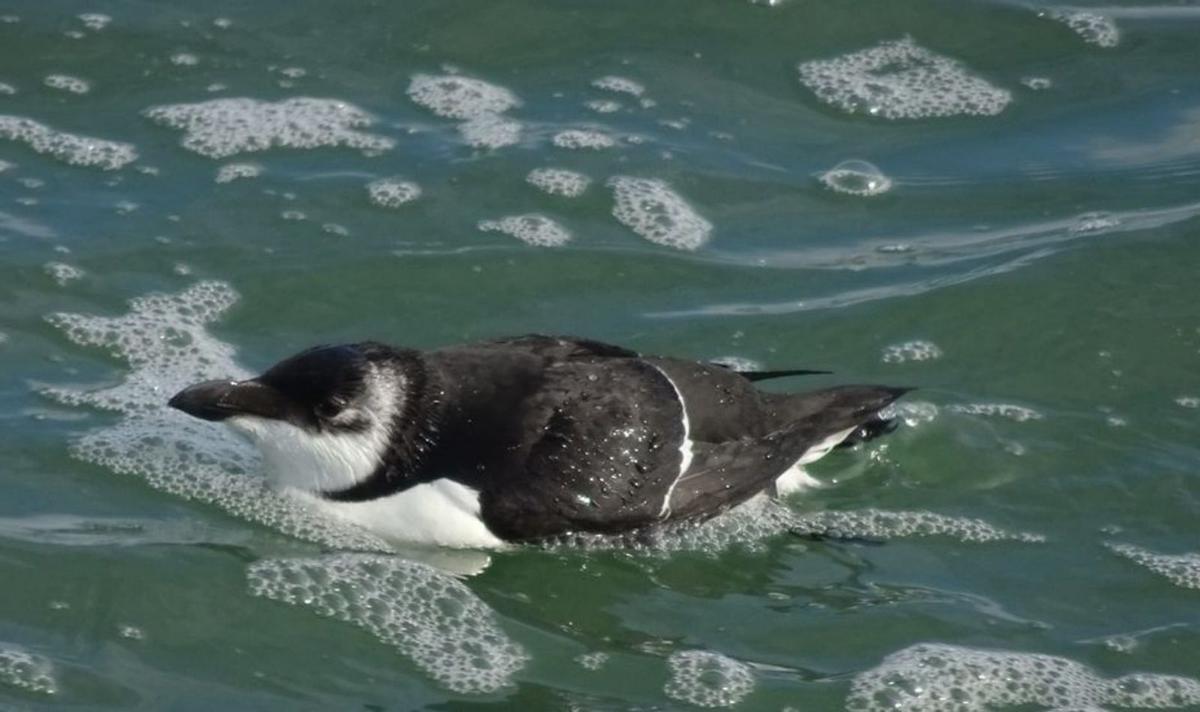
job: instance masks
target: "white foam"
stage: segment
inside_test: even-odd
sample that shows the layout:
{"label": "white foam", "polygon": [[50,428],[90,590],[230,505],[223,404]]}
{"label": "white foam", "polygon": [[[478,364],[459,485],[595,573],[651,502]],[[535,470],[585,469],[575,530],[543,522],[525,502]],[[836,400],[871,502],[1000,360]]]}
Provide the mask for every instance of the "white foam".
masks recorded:
{"label": "white foam", "polygon": [[4,82],[0,82],[0,95],[13,95],[17,93],[17,89],[12,85]]}
{"label": "white foam", "polygon": [[643,85],[631,79],[623,77],[609,75],[593,80],[592,86],[603,90],[628,94],[637,97],[644,95],[645,89]]}
{"label": "white foam", "polygon": [[606,653],[601,651],[596,651],[585,653],[578,656],[574,659],[585,669],[591,671],[595,671],[600,670],[607,662],[610,656]]}
{"label": "white foam", "polygon": [[61,74],[51,74],[44,78],[43,83],[48,87],[76,94],[85,94],[89,92],[91,87],[88,81],[77,77]]}
{"label": "white foam", "polygon": [[700,215],[664,181],[626,176],[616,176],[607,181],[614,193],[614,206],[612,212],[616,219],[647,240],[658,244],[685,250],[695,250],[708,241],[712,231],[712,225]]}
{"label": "white foam", "polygon": [[1019,422],[1023,422],[1031,420],[1039,420],[1044,417],[1040,412],[1026,407],[1012,404],[996,403],[971,403],[967,404],[957,404],[946,406],[946,410],[971,415],[1003,417]]}
{"label": "white foam", "polygon": [[860,196],[874,196],[883,194],[891,189],[892,181],[871,163],[856,159],[852,159],[840,163],[820,176],[821,182],[827,187],[837,192]]}
{"label": "white foam", "polygon": [[212,25],[220,29],[227,29],[232,27],[233,23],[231,19],[224,17],[219,17],[212,20]]}
{"label": "white foam", "polygon": [[172,55],[170,58],[170,62],[177,66],[195,66],[199,64],[199,58],[194,54],[185,52],[181,52]]}
{"label": "white foam", "polygon": [[367,185],[369,199],[375,205],[387,208],[396,208],[413,201],[420,197],[422,193],[420,186],[416,183],[395,178],[386,178],[373,181]]}
{"label": "white foam", "polygon": [[671,698],[702,707],[730,707],[736,705],[752,691],[755,685],[754,675],[748,665],[714,652],[693,650],[677,652],[669,656],[667,663],[672,676],[664,687],[664,692]]}
{"label": "white foam", "polygon": [[37,153],[49,155],[68,164],[101,168],[105,170],[119,169],[138,158],[134,145],[72,134],[55,130],[31,119],[9,115],[0,115],[0,139],[23,142]]}
{"label": "white foam", "polygon": [[1120,41],[1120,32],[1115,22],[1111,17],[1093,12],[1065,8],[1046,11],[1043,15],[1066,25],[1086,42],[1106,48],[1116,47]]}
{"label": "white foam", "polygon": [[202,282],[176,295],[148,295],[132,300],[129,314],[113,317],[67,314],[55,314],[47,319],[77,344],[102,348],[127,361],[131,369],[118,384],[98,389],[82,387],[48,387],[42,391],[62,403],[113,410],[124,416],[117,423],[88,432],[71,445],[72,455],[116,472],[138,476],[153,488],[181,497],[214,504],[243,519],[268,526],[286,534],[334,548],[385,551],[391,548],[376,536],[342,522],[327,519],[301,503],[265,486],[256,449],[220,425],[192,418],[166,407],[169,396],[198,381],[220,378],[245,378],[251,375],[233,360],[233,348],[211,336],[205,327],[232,306],[238,297],[228,285],[220,282]]}
{"label": "white foam", "polygon": [[883,350],[882,359],[883,363],[900,363],[912,361],[922,361],[935,360],[942,357],[943,353],[939,346],[929,341],[915,340],[907,342],[888,346]]}
{"label": "white foam", "polygon": [[5,172],[15,167],[17,165],[7,161],[0,160],[0,173]]}
{"label": "white foam", "polygon": [[1090,212],[1079,215],[1068,229],[1071,234],[1087,234],[1107,232],[1121,225],[1120,217],[1104,212]]}
{"label": "white foam", "polygon": [[478,223],[478,229],[485,232],[496,231],[507,234],[531,245],[547,247],[560,246],[567,243],[571,238],[569,231],[551,218],[540,214],[531,213],[519,215],[508,216],[495,220],[483,220]]}
{"label": "white foam", "polygon": [[1189,553],[1174,555],[1162,554],[1129,544],[1109,543],[1108,548],[1118,554],[1166,578],[1176,585],[1185,588],[1200,589],[1200,553]]}
{"label": "white foam", "polygon": [[616,141],[610,136],[600,131],[572,129],[562,131],[555,134],[552,139],[552,143],[557,147],[575,150],[598,150],[610,148],[616,145]]}
{"label": "white foam", "polygon": [[474,147],[480,148],[495,149],[515,144],[519,141],[522,130],[522,124],[518,121],[496,114],[482,114],[471,118],[459,124],[459,132],[465,142]]}
{"label": "white foam", "polygon": [[249,589],[254,595],[313,608],[318,614],[355,624],[410,658],[415,664],[448,689],[462,693],[489,693],[512,684],[512,676],[524,667],[529,655],[501,630],[491,609],[459,581],[427,565],[392,557],[358,554],[340,554],[312,559],[280,559],[255,562],[248,570]]}
{"label": "white foam", "polygon": [[22,648],[9,643],[0,643],[0,684],[46,695],[56,694],[59,688],[55,668],[50,659],[27,651]]}
{"label": "white foam", "polygon": [[584,174],[564,169],[554,168],[538,168],[531,171],[525,179],[528,183],[548,194],[572,198],[578,197],[584,193],[591,183],[591,179]]}
{"label": "white foam", "polygon": [[98,13],[83,13],[76,16],[84,25],[87,29],[95,31],[100,31],[104,29],[111,23],[112,19],[110,16]]}
{"label": "white foam", "polygon": [[884,419],[899,418],[907,427],[914,427],[931,422],[937,417],[939,411],[936,405],[932,403],[921,401],[907,400],[891,404],[879,412]]}
{"label": "white foam", "polygon": [[478,79],[456,75],[431,75],[419,74],[413,76],[407,91],[408,96],[416,103],[441,117],[466,120],[488,115],[501,114],[520,105],[518,97],[507,89]]}
{"label": "white foam", "polygon": [[963,115],[994,115],[1002,111],[1011,101],[1011,94],[972,74],[958,62],[919,46],[910,37],[881,43],[877,46],[831,59],[810,61],[798,65],[800,81],[823,101],[850,113],[863,113],[889,119],[914,119]]}
{"label": "white foam", "polygon": [[1007,530],[976,518],[958,517],[917,510],[892,511],[871,509],[801,513],[778,501],[760,494],[731,510],[702,523],[680,523],[642,532],[618,536],[576,534],[564,537],[547,545],[603,550],[616,548],[657,555],[683,551],[714,553],[738,546],[752,551],[761,549],[767,540],[788,533],[815,534],[846,538],[889,539],[927,537],[944,537],[971,543],[1010,541],[1025,543],[1041,543],[1046,539],[1038,533]]}
{"label": "white foam", "polygon": [[216,99],[199,103],[156,106],[146,110],[145,115],[157,122],[185,132],[182,144],[185,148],[210,158],[225,158],[239,153],[263,151],[273,148],[309,148],[342,146],[359,149],[367,153],[380,152],[394,147],[394,140],[358,130],[372,125],[373,118],[361,109],[340,100],[299,97],[275,102],[269,102],[246,98]]}
{"label": "white foam", "polygon": [[1200,408],[1200,397],[1193,396],[1182,395],[1174,399],[1174,402],[1181,407],[1193,409]]}
{"label": "white foam", "polygon": [[1050,78],[1034,76],[1021,78],[1021,84],[1032,90],[1037,91],[1045,90],[1050,88],[1054,85]]}
{"label": "white foam", "polygon": [[215,182],[220,183],[228,183],[235,180],[255,178],[261,175],[264,169],[260,164],[254,163],[232,163],[222,166],[218,171],[215,178]]}
{"label": "white foam", "polygon": [[303,221],[308,219],[307,214],[302,211],[296,210],[285,210],[280,213],[280,217],[285,220],[292,221]]}
{"label": "white foam", "polygon": [[880,712],[901,709],[918,709],[924,712],[960,712],[966,710],[986,710],[1028,705],[1066,710],[1098,709],[1102,705],[1141,708],[1180,708],[1200,704],[1200,682],[1190,678],[1138,673],[1107,680],[1083,664],[1062,657],[1022,652],[992,651],[935,643],[921,643],[889,655],[877,667],[855,676],[845,708],[854,712]]}
{"label": "white foam", "polygon": [[585,107],[598,113],[614,113],[618,111],[623,107],[621,103],[613,100],[593,100],[585,103]]}
{"label": "white foam", "polygon": [[61,287],[68,285],[71,282],[81,279],[85,274],[84,270],[69,264],[58,262],[48,262],[43,267],[44,272],[48,275]]}

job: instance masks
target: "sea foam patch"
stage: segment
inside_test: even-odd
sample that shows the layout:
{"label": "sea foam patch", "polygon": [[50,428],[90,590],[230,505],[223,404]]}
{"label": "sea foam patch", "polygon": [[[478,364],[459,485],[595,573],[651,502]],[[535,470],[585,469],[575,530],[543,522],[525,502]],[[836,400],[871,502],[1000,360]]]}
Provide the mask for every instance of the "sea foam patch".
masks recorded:
{"label": "sea foam patch", "polygon": [[388,208],[396,208],[413,201],[421,196],[422,190],[418,184],[397,178],[386,178],[373,181],[367,185],[368,196],[371,202],[378,206]]}
{"label": "sea foam patch", "polygon": [[941,537],[969,543],[1015,542],[1022,543],[1042,543],[1046,538],[1036,533],[1004,529],[977,518],[960,517],[919,510],[885,510],[871,509],[799,513],[779,501],[760,494],[725,513],[701,523],[685,523],[619,536],[580,534],[565,537],[549,546],[571,546],[603,550],[622,548],[654,555],[682,552],[715,553],[736,547],[757,551],[770,538],[785,534],[816,535],[839,538],[887,540],[906,538]]}
{"label": "sea foam patch", "polygon": [[992,115],[1000,113],[1011,101],[1011,93],[972,74],[958,61],[938,54],[918,45],[909,37],[830,59],[805,62],[798,65],[800,81],[822,101],[850,113],[862,113],[889,119],[915,119],[964,115]]}
{"label": "sea foam patch", "polygon": [[553,219],[540,214],[533,213],[503,217],[495,220],[483,220],[478,223],[478,229],[485,232],[497,231],[514,237],[530,245],[546,247],[560,246],[567,243],[571,237],[569,231]]}
{"label": "sea foam patch", "polygon": [[19,646],[13,644],[0,642],[0,684],[40,694],[52,695],[58,692],[59,687],[55,667],[52,661],[46,657],[29,652]]}
{"label": "sea foam patch", "polygon": [[556,133],[552,138],[552,144],[558,147],[575,150],[597,150],[610,148],[616,145],[615,139],[605,133],[594,130],[570,129]]}
{"label": "sea foam patch", "polygon": [[1110,17],[1094,12],[1064,8],[1049,10],[1044,15],[1064,24],[1086,42],[1105,48],[1116,47],[1120,41],[1120,32],[1114,20]]}
{"label": "sea foam patch", "polygon": [[564,169],[554,168],[535,168],[526,177],[526,182],[548,194],[573,198],[582,195],[590,185],[591,179],[584,174]]}
{"label": "sea foam patch", "polygon": [[76,94],[85,94],[89,92],[91,88],[89,81],[80,78],[63,74],[52,74],[45,77],[43,81],[44,85],[51,88]]}
{"label": "sea foam patch", "polygon": [[235,180],[255,178],[261,175],[263,171],[263,167],[259,164],[253,163],[231,163],[223,166],[218,170],[215,178],[215,182],[220,183],[228,183]]}
{"label": "sea foam patch", "polygon": [[194,382],[219,378],[245,378],[251,375],[234,361],[232,347],[212,337],[206,328],[237,301],[236,293],[222,282],[202,282],[178,294],[144,296],[133,300],[128,314],[116,317],[55,313],[47,319],[77,344],[99,347],[128,362],[131,369],[118,384],[103,388],[47,387],[42,392],[63,403],[115,411],[124,417],[115,424],[88,432],[72,445],[72,455],[116,472],[138,476],[154,488],[176,496],[213,504],[240,518],[265,525],[292,536],[336,548],[381,551],[392,550],[384,541],[350,525],[327,519],[299,502],[269,488],[261,476],[258,451],[220,425],[188,417],[165,406],[171,395]]}
{"label": "sea foam patch", "polygon": [[1133,708],[1191,708],[1200,703],[1200,682],[1192,678],[1140,673],[1110,679],[1102,677],[1087,666],[1066,658],[1032,653],[983,650],[944,644],[922,643],[887,656],[879,666],[855,676],[845,708],[854,712],[881,712],[902,709],[918,709],[924,712],[954,712],[1028,706],[1061,710],[1098,710],[1105,705]]}
{"label": "sea foam patch", "polygon": [[164,105],[149,108],[143,113],[153,121],[186,132],[181,144],[189,150],[210,158],[224,158],[241,153],[264,151],[274,148],[350,147],[372,154],[394,147],[393,139],[361,131],[375,122],[370,114],[344,101],[309,97],[299,97],[275,102],[244,98],[217,99],[199,103]]}
{"label": "sea foam patch", "polygon": [[489,693],[511,684],[513,675],[522,669],[529,657],[522,647],[510,640],[499,626],[493,611],[461,582],[425,564],[385,556],[358,554],[341,554],[311,559],[280,559],[255,562],[247,572],[252,594],[292,604],[312,607],[319,615],[345,621],[365,629],[385,643],[395,647],[433,678],[456,693]]}
{"label": "sea foam patch", "polygon": [[31,119],[9,115],[0,115],[0,139],[24,143],[37,153],[49,155],[66,164],[100,168],[106,170],[118,169],[137,159],[138,155],[135,147],[130,144],[77,135],[56,130]]}
{"label": "sea foam patch", "polygon": [[859,196],[874,196],[883,194],[891,189],[892,181],[877,167],[866,161],[852,159],[840,163],[819,176],[819,180],[828,188],[837,192]]}
{"label": "sea foam patch", "polygon": [[520,99],[510,90],[479,79],[454,74],[436,75],[417,74],[413,76],[407,91],[411,100],[441,117],[460,120],[459,131],[464,141],[473,147],[495,149],[514,144],[519,141],[522,129],[521,123],[502,114],[520,105]]}
{"label": "sea foam patch", "polygon": [[1127,559],[1144,567],[1153,572],[1166,578],[1176,585],[1185,588],[1200,589],[1200,553],[1189,553],[1173,555],[1159,553],[1130,544],[1118,543],[1109,543],[1107,548]]}
{"label": "sea foam patch", "polygon": [[713,226],[665,182],[660,180],[617,175],[607,182],[614,192],[614,206],[612,212],[616,219],[642,237],[654,243],[679,249],[695,250],[709,240]]}
{"label": "sea foam patch", "polygon": [[753,672],[748,665],[715,652],[694,650],[674,653],[666,660],[672,676],[664,687],[664,692],[672,698],[702,707],[730,707],[736,705],[753,690],[755,683]]}

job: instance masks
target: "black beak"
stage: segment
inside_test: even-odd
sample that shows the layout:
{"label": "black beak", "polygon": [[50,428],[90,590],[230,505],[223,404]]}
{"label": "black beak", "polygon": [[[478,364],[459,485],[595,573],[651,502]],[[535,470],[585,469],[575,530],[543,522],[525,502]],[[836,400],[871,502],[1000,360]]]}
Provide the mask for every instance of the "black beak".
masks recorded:
{"label": "black beak", "polygon": [[241,381],[217,380],[199,383],[182,390],[170,399],[168,405],[195,417],[211,421],[219,421],[238,415],[250,415],[281,420],[285,415],[287,403],[281,394],[273,388],[253,380]]}

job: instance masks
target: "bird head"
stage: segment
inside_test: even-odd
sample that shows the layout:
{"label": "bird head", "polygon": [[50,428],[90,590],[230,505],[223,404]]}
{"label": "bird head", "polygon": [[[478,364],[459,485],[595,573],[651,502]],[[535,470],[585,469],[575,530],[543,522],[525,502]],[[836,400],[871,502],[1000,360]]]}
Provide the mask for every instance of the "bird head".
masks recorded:
{"label": "bird head", "polygon": [[256,377],[245,380],[215,380],[195,384],[172,396],[168,405],[200,419],[222,422],[249,437],[262,451],[269,475],[278,485],[316,493],[336,492],[357,485],[370,477],[385,459],[395,420],[403,410],[407,381],[404,371],[394,360],[377,357],[376,349],[366,344],[317,346],[283,360]]}

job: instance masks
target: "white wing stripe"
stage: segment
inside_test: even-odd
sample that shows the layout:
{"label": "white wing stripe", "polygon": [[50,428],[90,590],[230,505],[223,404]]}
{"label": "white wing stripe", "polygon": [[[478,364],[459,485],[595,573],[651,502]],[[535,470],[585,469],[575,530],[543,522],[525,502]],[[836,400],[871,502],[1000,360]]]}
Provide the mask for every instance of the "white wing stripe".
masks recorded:
{"label": "white wing stripe", "polygon": [[659,518],[664,518],[670,514],[670,502],[674,489],[689,468],[693,459],[692,442],[690,438],[690,425],[687,413],[686,403],[682,393],[671,378],[658,366],[653,366],[672,387],[680,406],[682,418],[683,434],[679,448],[681,459],[679,472],[669,487],[664,497],[659,513]]}

